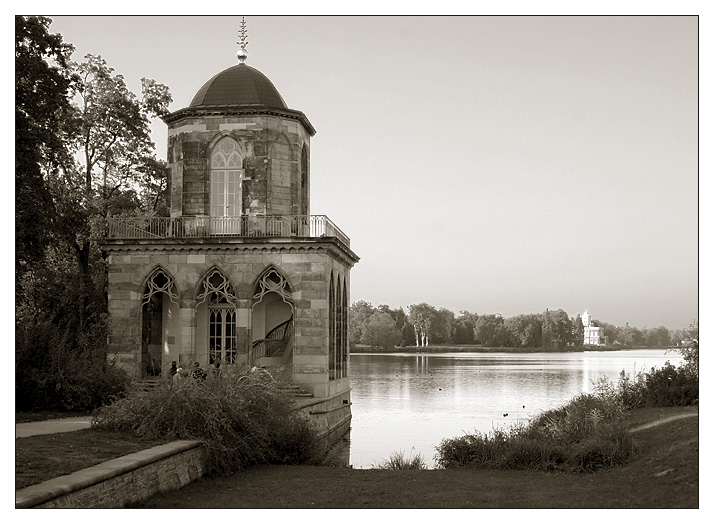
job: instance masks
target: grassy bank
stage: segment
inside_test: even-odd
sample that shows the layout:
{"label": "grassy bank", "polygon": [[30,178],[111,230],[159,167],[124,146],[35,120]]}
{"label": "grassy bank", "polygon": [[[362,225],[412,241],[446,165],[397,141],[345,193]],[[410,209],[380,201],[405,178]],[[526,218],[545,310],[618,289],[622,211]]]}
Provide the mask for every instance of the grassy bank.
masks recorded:
{"label": "grassy bank", "polygon": [[[470,469],[448,470],[363,470],[308,466],[257,466],[228,477],[203,479],[178,491],[158,495],[136,507],[153,508],[695,508],[699,507],[698,488],[698,416],[676,420],[634,433],[639,451],[625,466],[599,470],[594,473],[551,473],[529,470],[513,471]],[[645,408],[634,411],[630,423],[634,427],[675,415],[699,412],[693,407]]]}
{"label": "grassy bank", "polygon": [[[513,471],[470,469],[448,470],[370,470],[309,466],[255,466],[231,476],[204,479],[179,491],[156,496],[140,506],[150,508],[580,508],[698,508],[698,416],[667,422],[632,434],[639,451],[623,466],[600,470],[594,473],[552,473],[528,470]],[[16,440],[16,489],[148,447],[155,444],[125,434],[92,430],[83,430],[64,434],[35,436]],[[633,428],[657,422],[672,416],[698,413],[697,407],[638,408],[629,414],[628,427]]]}

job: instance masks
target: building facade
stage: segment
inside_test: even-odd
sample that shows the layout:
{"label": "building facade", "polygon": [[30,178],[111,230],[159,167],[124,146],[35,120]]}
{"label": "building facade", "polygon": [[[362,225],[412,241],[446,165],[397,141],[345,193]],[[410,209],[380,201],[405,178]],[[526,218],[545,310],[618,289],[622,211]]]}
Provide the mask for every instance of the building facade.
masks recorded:
{"label": "building facade", "polygon": [[110,356],[137,380],[168,376],[173,364],[186,369],[198,363],[203,369],[220,366],[277,367],[287,371],[293,382],[325,404],[342,410],[339,421],[349,415],[349,374],[348,321],[350,271],[359,258],[351,251],[349,238],[325,215],[310,215],[310,140],[316,132],[304,114],[288,107],[268,77],[246,64],[242,62],[215,75],[198,91],[189,106],[163,117],[168,127],[168,163],[170,171],[170,217],[110,218],[102,248],[108,256],[109,333],[108,342]]}
{"label": "building facade", "polygon": [[584,345],[595,345],[597,346],[606,344],[603,328],[594,325],[590,315],[586,310],[582,316],[582,320],[584,328],[584,339],[583,341]]}

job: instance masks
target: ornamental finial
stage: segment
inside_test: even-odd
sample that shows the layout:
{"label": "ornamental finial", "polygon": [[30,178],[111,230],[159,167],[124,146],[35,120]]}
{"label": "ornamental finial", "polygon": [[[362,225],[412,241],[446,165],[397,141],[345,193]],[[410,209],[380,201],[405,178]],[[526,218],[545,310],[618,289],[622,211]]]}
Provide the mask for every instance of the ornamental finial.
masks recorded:
{"label": "ornamental finial", "polygon": [[237,55],[237,57],[242,65],[245,61],[248,55],[246,49],[245,49],[248,44],[247,37],[247,32],[245,20],[245,17],[242,17],[241,25],[239,32],[239,39],[237,43],[239,44],[239,49]]}

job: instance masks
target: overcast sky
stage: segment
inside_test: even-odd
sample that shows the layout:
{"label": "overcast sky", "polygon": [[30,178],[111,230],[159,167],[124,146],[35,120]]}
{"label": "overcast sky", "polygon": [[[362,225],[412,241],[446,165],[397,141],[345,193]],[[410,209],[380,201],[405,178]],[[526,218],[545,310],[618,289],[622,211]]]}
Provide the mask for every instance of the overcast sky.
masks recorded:
{"label": "overcast sky", "polygon": [[[698,317],[698,26],[697,17],[453,17],[248,17],[248,64],[262,71],[274,84],[290,108],[304,112],[317,131],[311,142],[311,213],[328,215],[351,239],[351,247],[361,259],[351,272],[351,299],[398,307],[423,302],[452,310],[511,315],[563,308],[571,317],[588,309],[594,318],[619,325],[685,327]],[[103,56],[137,94],[143,76],[167,85],[173,96],[172,112],[187,106],[196,92],[213,75],[235,64],[240,17],[53,17],[51,29],[76,47],[75,61],[90,53]],[[153,127],[158,157],[166,158],[166,126],[159,120]]]}

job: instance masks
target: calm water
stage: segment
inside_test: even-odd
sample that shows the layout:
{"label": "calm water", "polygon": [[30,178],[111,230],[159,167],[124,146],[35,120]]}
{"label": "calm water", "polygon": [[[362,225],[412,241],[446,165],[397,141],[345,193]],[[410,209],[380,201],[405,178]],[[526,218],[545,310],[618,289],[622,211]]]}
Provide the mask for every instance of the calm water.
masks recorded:
{"label": "calm water", "polygon": [[627,350],[606,352],[513,354],[509,353],[473,354],[455,353],[434,355],[398,354],[351,354],[352,412],[350,462],[354,468],[370,468],[388,458],[392,452],[403,451],[407,456],[420,453],[429,465],[433,465],[434,449],[442,440],[476,430],[487,432],[494,427],[526,419],[543,411],[563,404],[579,393],[593,391],[593,382],[604,376],[615,382],[623,369],[629,374],[661,366],[667,359],[675,365],[682,361],[678,353],[661,350]]}

